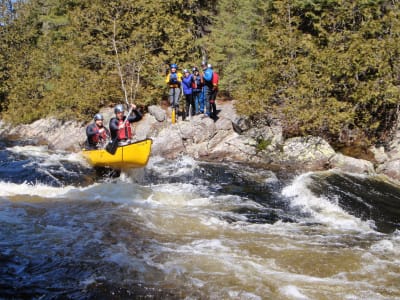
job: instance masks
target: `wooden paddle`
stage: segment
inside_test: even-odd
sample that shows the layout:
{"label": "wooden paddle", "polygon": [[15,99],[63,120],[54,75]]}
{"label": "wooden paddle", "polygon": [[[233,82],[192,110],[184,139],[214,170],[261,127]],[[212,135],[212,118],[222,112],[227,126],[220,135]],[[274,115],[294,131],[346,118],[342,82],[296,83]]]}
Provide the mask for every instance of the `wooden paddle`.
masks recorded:
{"label": "wooden paddle", "polygon": [[[118,147],[118,132],[117,134],[113,141],[107,144],[106,148],[105,146],[106,151],[113,155],[115,154]],[[128,119],[129,116],[133,110],[133,108],[132,106],[128,113],[123,123],[124,127]]]}

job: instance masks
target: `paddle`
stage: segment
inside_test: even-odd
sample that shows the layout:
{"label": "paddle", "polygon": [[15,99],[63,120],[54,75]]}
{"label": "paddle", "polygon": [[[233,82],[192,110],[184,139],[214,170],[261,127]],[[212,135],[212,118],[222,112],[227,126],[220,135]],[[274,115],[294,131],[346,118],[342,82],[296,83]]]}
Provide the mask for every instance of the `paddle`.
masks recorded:
{"label": "paddle", "polygon": [[[118,147],[118,132],[116,136],[114,139],[111,143],[108,143],[105,149],[106,149],[106,151],[113,155],[115,154]],[[123,123],[124,127],[128,119],[128,118],[131,113],[133,109],[133,107],[132,106],[128,113]]]}

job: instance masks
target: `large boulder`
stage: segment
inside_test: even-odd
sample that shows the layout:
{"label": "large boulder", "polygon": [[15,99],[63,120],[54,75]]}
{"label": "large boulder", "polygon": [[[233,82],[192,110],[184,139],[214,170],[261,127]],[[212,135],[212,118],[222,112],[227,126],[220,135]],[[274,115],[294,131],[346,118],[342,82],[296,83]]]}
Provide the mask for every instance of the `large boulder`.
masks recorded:
{"label": "large boulder", "polygon": [[308,136],[306,137],[296,137],[288,139],[280,146],[280,151],[275,150],[273,151],[268,151],[263,154],[269,156],[270,162],[276,164],[281,164],[286,166],[303,170],[321,170],[326,169],[329,165],[329,161],[335,154],[334,149],[323,139],[318,137]]}
{"label": "large boulder", "polygon": [[375,174],[374,165],[370,162],[366,160],[353,158],[339,153],[336,153],[330,160],[330,165],[332,168],[336,168],[341,170],[342,171],[351,173],[366,174]]}

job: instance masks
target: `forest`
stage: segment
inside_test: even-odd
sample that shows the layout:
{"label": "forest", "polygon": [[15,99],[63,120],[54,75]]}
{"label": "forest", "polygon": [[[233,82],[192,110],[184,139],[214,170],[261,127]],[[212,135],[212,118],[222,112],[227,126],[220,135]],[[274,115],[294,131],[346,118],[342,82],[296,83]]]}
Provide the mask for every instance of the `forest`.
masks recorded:
{"label": "forest", "polygon": [[248,116],[254,126],[277,123],[282,125],[285,137],[313,135],[323,137],[336,147],[357,144],[385,144],[397,128],[399,109],[400,65],[400,6],[398,0],[277,0],[163,0],[157,1],[131,0],[1,0],[0,25],[0,107],[1,119],[15,124],[28,123],[50,116],[65,120],[89,121],[102,107],[133,101],[145,110],[147,106],[160,103],[167,93],[164,77],[170,63],[176,63],[182,69],[200,65],[201,60],[207,60],[220,75],[219,97],[234,100],[238,114]]}

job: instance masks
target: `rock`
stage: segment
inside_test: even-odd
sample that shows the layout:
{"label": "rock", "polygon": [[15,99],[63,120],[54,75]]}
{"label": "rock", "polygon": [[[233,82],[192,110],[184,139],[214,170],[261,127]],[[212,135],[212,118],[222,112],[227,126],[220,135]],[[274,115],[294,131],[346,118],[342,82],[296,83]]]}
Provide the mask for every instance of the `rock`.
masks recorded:
{"label": "rock", "polygon": [[241,134],[246,131],[250,129],[250,123],[248,119],[243,117],[239,117],[232,121],[232,124],[235,131],[239,134]]}
{"label": "rock", "polygon": [[377,173],[383,174],[390,178],[395,180],[398,182],[400,182],[400,159],[396,159],[394,160],[386,161],[386,162],[379,166],[378,167],[376,171],[377,171]]}
{"label": "rock", "polygon": [[329,162],[330,162],[330,167],[339,169],[342,171],[352,173],[367,174],[371,174],[369,175],[375,174],[374,165],[370,162],[362,159],[358,159],[351,157],[343,155],[344,154],[337,153],[331,158]]}
{"label": "rock", "polygon": [[158,122],[162,122],[166,120],[167,119],[167,115],[165,110],[164,110],[159,106],[153,105],[148,107],[148,111],[150,115],[154,116],[154,117]]}
{"label": "rock", "polygon": [[306,137],[299,137],[291,138],[285,141],[281,148],[281,152],[270,153],[273,162],[279,164],[284,164],[291,167],[300,168],[304,170],[318,170],[325,169],[329,164],[330,158],[335,155],[335,151],[326,141],[318,137],[308,136]]}
{"label": "rock", "polygon": [[147,114],[145,115],[144,115],[141,121],[133,123],[132,127],[134,128],[135,138],[137,140],[141,140],[152,137],[152,135],[156,135],[155,131],[153,130],[156,123],[157,124],[158,123],[156,119],[151,115]]}
{"label": "rock", "polygon": [[186,152],[185,149],[182,138],[181,139],[181,134],[177,126],[173,126],[173,128],[164,128],[158,133],[157,138],[153,140],[152,155],[158,155],[166,158],[173,159]]}
{"label": "rock", "polygon": [[389,158],[388,154],[385,151],[384,147],[380,146],[382,147],[372,147],[369,149],[371,153],[373,153],[375,161],[380,164],[381,164],[388,160]]}
{"label": "rock", "polygon": [[54,118],[42,119],[28,125],[18,125],[8,132],[8,135],[18,135],[22,132],[23,134],[19,137],[26,140],[33,137],[47,143],[50,149],[56,149],[74,151],[79,151],[86,139],[84,128],[83,124],[73,121],[64,122]]}

